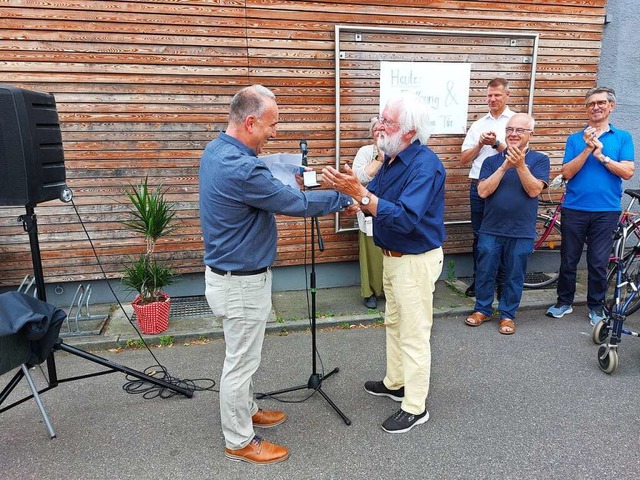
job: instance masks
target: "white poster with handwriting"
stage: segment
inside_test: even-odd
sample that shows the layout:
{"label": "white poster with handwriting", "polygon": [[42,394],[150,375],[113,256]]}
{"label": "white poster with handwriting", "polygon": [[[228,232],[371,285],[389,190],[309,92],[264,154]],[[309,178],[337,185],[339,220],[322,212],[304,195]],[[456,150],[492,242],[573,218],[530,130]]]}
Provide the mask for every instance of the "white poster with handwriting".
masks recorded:
{"label": "white poster with handwriting", "polygon": [[429,108],[430,134],[466,134],[468,109],[471,63],[398,62],[381,62],[380,81],[380,108],[382,109],[390,97],[398,93],[413,92],[424,99]]}

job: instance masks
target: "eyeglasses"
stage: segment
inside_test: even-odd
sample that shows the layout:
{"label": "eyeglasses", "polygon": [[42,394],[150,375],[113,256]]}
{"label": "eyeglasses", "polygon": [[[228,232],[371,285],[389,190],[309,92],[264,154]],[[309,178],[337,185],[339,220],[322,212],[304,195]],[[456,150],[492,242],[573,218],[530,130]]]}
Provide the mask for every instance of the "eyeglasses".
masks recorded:
{"label": "eyeglasses", "polygon": [[610,102],[607,100],[597,100],[599,101],[594,101],[586,103],[586,108],[588,109],[592,109],[596,107],[604,107]]}
{"label": "eyeglasses", "polygon": [[395,128],[400,126],[401,125],[397,122],[395,122],[389,121],[389,120],[382,117],[381,117],[379,121],[380,121],[380,125],[381,125],[386,128],[386,127],[390,127]]}
{"label": "eyeglasses", "polygon": [[534,131],[531,129],[519,128],[507,127],[505,130],[505,134],[509,135],[515,132],[518,135],[522,135],[526,132],[530,133],[530,132]]}

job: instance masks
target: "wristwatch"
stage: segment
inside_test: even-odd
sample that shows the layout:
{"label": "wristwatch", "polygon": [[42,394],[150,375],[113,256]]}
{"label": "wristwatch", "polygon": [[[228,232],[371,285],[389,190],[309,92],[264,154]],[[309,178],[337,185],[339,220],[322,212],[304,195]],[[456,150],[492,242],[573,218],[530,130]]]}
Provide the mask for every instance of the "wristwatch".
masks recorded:
{"label": "wristwatch", "polygon": [[501,143],[499,140],[496,140],[496,142],[492,147],[492,148],[497,150],[500,147]]}
{"label": "wristwatch", "polygon": [[611,160],[608,156],[604,156],[604,157],[601,161],[601,163],[606,165],[606,164],[610,162]]}
{"label": "wristwatch", "polygon": [[366,206],[370,203],[371,199],[370,198],[370,193],[367,193],[366,195],[361,198],[360,203],[361,205]]}

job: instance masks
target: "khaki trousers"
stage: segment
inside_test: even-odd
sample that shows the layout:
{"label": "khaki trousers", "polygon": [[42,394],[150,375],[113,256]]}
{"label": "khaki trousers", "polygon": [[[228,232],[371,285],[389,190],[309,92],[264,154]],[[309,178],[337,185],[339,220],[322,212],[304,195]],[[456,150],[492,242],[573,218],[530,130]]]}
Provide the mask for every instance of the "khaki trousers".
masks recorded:
{"label": "khaki trousers", "polygon": [[383,267],[383,256],[380,247],[376,246],[372,237],[367,236],[364,232],[359,231],[359,259],[361,283],[361,297],[367,298],[374,294],[379,297],[383,291],[382,277]]}
{"label": "khaki trousers", "polygon": [[271,310],[272,271],[249,276],[216,275],[207,266],[205,274],[205,295],[215,318],[222,321],[226,348],[219,390],[221,421],[226,447],[233,450],[244,448],[254,437],[252,418],[259,408],[254,400],[253,377],[260,364],[265,329]]}
{"label": "khaki trousers", "polygon": [[405,388],[405,394],[401,407],[404,411],[416,415],[424,412],[429,388],[431,360],[430,339],[433,317],[433,296],[435,284],[441,273],[443,265],[443,252],[441,247],[418,255],[405,255],[401,257],[384,257],[383,268],[383,281],[386,300],[385,322],[386,328],[386,354],[387,360],[386,375],[383,381],[387,388],[392,389]]}

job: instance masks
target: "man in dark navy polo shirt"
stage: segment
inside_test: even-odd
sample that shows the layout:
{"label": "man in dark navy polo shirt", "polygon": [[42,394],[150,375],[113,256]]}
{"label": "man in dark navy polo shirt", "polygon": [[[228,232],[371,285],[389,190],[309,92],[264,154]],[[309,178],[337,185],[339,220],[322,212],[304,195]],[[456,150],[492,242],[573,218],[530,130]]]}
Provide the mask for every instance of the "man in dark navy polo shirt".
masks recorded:
{"label": "man in dark navy polo shirt", "polygon": [[505,273],[505,280],[500,295],[498,308],[500,319],[499,332],[506,335],[515,333],[515,315],[521,299],[528,258],[533,249],[539,194],[546,186],[549,178],[550,164],[548,156],[529,148],[529,141],[534,133],[534,120],[529,114],[517,113],[509,119],[505,128],[507,148],[502,152],[484,160],[479,176],[478,193],[486,202],[478,240],[478,268],[476,280],[476,301],[473,314],[466,319],[465,324],[477,327],[492,316],[496,274],[501,263]]}
{"label": "man in dark navy polo shirt", "polygon": [[284,412],[259,409],[253,397],[253,375],[259,367],[266,324],[271,311],[271,291],[272,279],[270,267],[276,256],[277,231],[274,213],[295,216],[320,216],[343,209],[352,203],[352,199],[335,191],[302,192],[284,184],[275,178],[262,160],[257,157],[268,140],[275,137],[279,116],[274,94],[264,86],[254,85],[240,90],[231,101],[228,127],[219,137],[208,144],[202,156],[199,174],[199,198],[201,223],[205,247],[206,281],[206,297],[214,315],[222,321],[226,346],[225,359],[220,382],[220,407],[222,428],[226,443],[225,454],[229,459],[257,464],[277,463],[289,457],[288,448],[265,441],[254,433],[254,427],[272,427],[287,420]]}
{"label": "man in dark navy polo shirt", "polygon": [[389,433],[402,433],[429,420],[426,401],[429,389],[431,358],[430,337],[433,320],[433,294],[436,282],[442,270],[443,256],[442,246],[445,236],[444,221],[444,200],[445,170],[437,155],[426,146],[428,138],[428,114],[426,104],[416,95],[405,95],[391,98],[384,108],[380,118],[381,130],[377,146],[385,153],[384,163],[374,178],[366,187],[362,186],[349,167],[345,165],[345,174],[330,167],[324,169],[325,181],[335,184],[336,189],[353,197],[365,213],[373,216],[374,241],[383,251],[383,283],[386,300],[385,322],[386,328],[386,375],[382,381],[367,381],[364,389],[372,395],[385,396],[401,403],[401,408],[383,422],[382,428]]}

